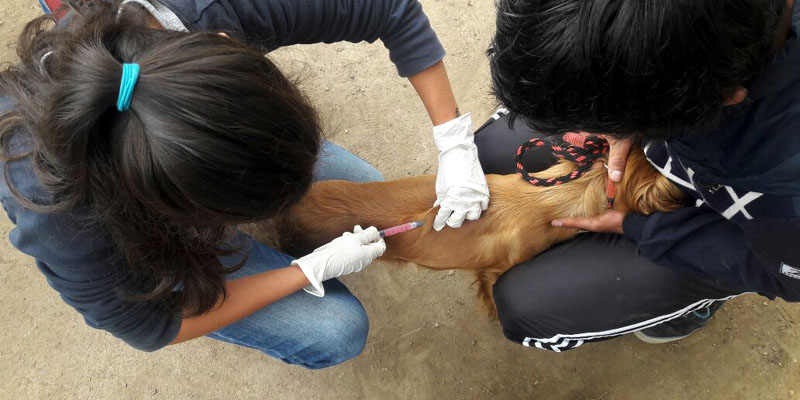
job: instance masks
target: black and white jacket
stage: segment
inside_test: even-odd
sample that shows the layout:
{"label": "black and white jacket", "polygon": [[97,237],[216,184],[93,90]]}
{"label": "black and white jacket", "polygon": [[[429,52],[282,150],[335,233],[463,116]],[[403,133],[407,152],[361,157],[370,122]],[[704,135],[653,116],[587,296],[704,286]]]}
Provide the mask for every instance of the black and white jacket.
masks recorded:
{"label": "black and white jacket", "polygon": [[747,291],[753,291],[791,301],[800,301],[800,37],[800,6],[795,2],[792,19],[792,30],[788,41],[763,74],[748,87],[748,100],[740,106],[731,107],[718,122],[697,132],[688,132],[677,139],[645,142],[645,153],[652,164],[691,197],[691,205],[672,213],[657,213],[651,216],[629,215],[624,222],[625,235],[636,241],[643,256],[666,266],[693,272],[698,272],[725,279]]}

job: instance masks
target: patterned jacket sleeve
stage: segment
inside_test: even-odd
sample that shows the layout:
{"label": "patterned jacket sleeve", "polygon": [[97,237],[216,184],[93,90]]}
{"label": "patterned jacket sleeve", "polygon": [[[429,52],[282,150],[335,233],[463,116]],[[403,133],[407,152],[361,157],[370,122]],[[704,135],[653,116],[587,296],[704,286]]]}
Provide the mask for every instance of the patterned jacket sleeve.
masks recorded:
{"label": "patterned jacket sleeve", "polygon": [[627,216],[623,224],[625,235],[638,243],[642,255],[662,265],[689,272],[703,273],[726,280],[748,291],[754,291],[767,295],[780,297],[788,301],[800,301],[800,248],[797,241],[800,236],[800,219],[755,219],[738,225],[725,219],[712,210],[702,207],[687,207],[671,213],[657,213],[649,217],[635,214]]}

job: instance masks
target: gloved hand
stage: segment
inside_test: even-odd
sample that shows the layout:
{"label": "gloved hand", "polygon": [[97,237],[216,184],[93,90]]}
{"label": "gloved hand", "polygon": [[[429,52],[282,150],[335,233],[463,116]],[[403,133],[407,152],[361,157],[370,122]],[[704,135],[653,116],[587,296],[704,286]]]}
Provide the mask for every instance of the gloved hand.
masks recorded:
{"label": "gloved hand", "polygon": [[385,241],[380,237],[378,230],[374,227],[370,227],[364,230],[358,225],[354,227],[354,233],[346,232],[341,236],[315,250],[311,253],[292,262],[292,265],[298,265],[311,284],[303,289],[307,292],[318,297],[324,296],[325,292],[322,283],[323,281],[360,271],[384,253],[386,249]]}
{"label": "gloved hand", "polygon": [[471,115],[468,113],[460,117],[433,128],[435,144],[439,150],[439,164],[436,185],[437,200],[434,205],[440,207],[434,222],[433,228],[439,232],[446,225],[454,228],[460,227],[465,219],[476,220],[480,217],[481,211],[488,207],[489,199],[489,189],[478,158],[477,148],[474,142],[474,136],[471,125]]}

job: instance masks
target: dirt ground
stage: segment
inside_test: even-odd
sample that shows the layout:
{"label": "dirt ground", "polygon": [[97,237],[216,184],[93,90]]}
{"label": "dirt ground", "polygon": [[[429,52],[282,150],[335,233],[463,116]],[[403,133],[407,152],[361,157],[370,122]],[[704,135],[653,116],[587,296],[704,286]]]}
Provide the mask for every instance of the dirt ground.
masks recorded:
{"label": "dirt ground", "polygon": [[[788,399],[800,395],[800,329],[800,306],[749,295],[728,302],[706,330],[678,343],[658,346],[643,344],[631,336],[587,346],[560,355],[524,348],[505,340],[497,323],[488,320],[477,306],[467,274],[440,272],[377,263],[362,273],[343,279],[365,306],[372,321],[367,348],[357,359],[320,372],[287,365],[257,352],[204,338],[149,354],[132,350],[106,333],[92,329],[49,288],[31,260],[2,240],[0,244],[0,399],[483,399]],[[373,163],[389,179],[436,171],[436,159],[426,114],[409,83],[397,76],[381,43],[296,46],[273,54],[287,70],[298,74],[323,116],[329,138]],[[492,0],[423,0],[424,7],[448,52],[446,62],[462,111],[473,111],[476,126],[492,112],[495,104],[489,93],[488,68],[484,52],[494,29]],[[34,0],[1,0],[0,9],[0,62],[13,61],[10,45],[25,22],[40,12]],[[6,237],[13,225],[3,217],[0,228]]]}

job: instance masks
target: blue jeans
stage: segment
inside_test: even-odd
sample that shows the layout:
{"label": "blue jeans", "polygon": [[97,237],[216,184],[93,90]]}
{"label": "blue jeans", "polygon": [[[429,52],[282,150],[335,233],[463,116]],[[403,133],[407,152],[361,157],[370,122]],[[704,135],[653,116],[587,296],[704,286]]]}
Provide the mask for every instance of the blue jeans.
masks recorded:
{"label": "blue jeans", "polygon": [[[237,322],[208,335],[214,339],[256,349],[290,364],[294,364],[313,369],[325,368],[353,358],[361,353],[366,342],[369,325],[366,313],[361,304],[339,280],[332,279],[324,282],[326,295],[322,298],[311,295],[301,290],[274,303]],[[344,149],[330,142],[324,142],[315,170],[315,180],[331,180],[335,179],[362,182],[383,180],[383,176],[371,165]],[[230,280],[288,266],[294,258],[272,248],[253,242],[247,263],[238,271],[228,276]]]}

